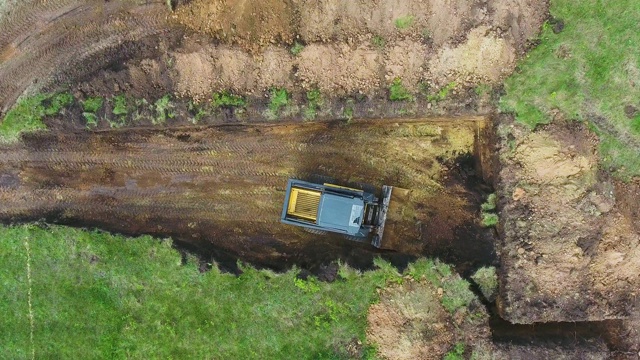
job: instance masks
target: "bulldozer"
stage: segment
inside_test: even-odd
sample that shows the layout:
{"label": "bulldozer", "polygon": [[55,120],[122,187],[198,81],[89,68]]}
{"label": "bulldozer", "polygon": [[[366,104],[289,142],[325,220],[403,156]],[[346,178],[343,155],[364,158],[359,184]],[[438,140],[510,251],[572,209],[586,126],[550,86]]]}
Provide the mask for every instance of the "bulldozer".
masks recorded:
{"label": "bulldozer", "polygon": [[383,238],[386,221],[394,188],[390,186],[382,186],[380,198],[372,191],[336,185],[331,183],[316,183],[295,179],[288,179],[281,219],[282,223],[301,227],[309,232],[317,234],[336,233],[341,234],[349,240],[368,243],[378,248],[383,248]]}

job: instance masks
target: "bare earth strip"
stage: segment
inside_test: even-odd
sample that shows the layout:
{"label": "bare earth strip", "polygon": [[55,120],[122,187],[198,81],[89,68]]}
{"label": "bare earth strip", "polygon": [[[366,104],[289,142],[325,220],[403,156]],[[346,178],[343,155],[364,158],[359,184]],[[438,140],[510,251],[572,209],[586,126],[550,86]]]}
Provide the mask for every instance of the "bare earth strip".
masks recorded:
{"label": "bare earth strip", "polygon": [[411,193],[399,216],[390,222],[385,233],[385,244],[405,255],[419,255],[449,248],[461,241],[468,242],[476,238],[474,257],[481,253],[490,258],[493,248],[491,235],[478,227],[476,213],[481,199],[460,180],[454,158],[474,153],[478,134],[485,128],[485,119],[479,117],[444,121],[384,121],[351,123],[316,123],[263,126],[237,126],[215,127],[198,130],[136,130],[65,134],[46,133],[25,138],[24,145],[0,149],[4,156],[0,162],[0,218],[5,222],[44,218],[52,221],[85,226],[98,226],[108,230],[169,236],[197,247],[206,254],[219,250],[261,263],[282,265],[303,260],[305,254],[327,259],[341,256],[359,258],[353,252],[368,253],[361,260],[371,259],[375,250],[368,245],[350,242],[340,237],[317,238],[296,228],[280,225],[279,219],[286,181],[290,177],[307,178],[315,174],[330,175],[343,183],[367,183],[378,187],[385,184],[411,189]]}

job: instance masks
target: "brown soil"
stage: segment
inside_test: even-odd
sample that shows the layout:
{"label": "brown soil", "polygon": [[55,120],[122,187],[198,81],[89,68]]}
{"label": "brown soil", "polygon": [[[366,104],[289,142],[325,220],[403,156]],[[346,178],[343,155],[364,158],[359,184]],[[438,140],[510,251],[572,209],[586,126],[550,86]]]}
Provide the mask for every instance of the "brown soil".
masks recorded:
{"label": "brown soil", "polygon": [[146,48],[146,41],[155,41],[150,38],[167,30],[166,21],[167,9],[163,1],[154,2],[57,0],[53,1],[29,0],[17,5],[10,15],[0,19],[0,28],[4,30],[0,35],[0,77],[3,85],[0,89],[0,113],[6,111],[20,95],[26,91],[31,94],[49,86],[58,86],[89,75],[105,66],[134,56],[149,55],[151,49]]}
{"label": "brown soil", "polygon": [[626,184],[613,181],[597,167],[596,137],[578,123],[563,123],[557,120],[555,125],[530,134],[517,127],[503,128],[502,133],[511,132],[517,142],[510,145],[507,138],[501,153],[503,165],[500,175],[499,191],[503,196],[501,213],[503,240],[500,252],[502,267],[501,312],[506,319],[518,323],[558,321],[588,321],[628,317],[637,305],[640,286],[640,234],[635,216],[640,206],[637,199],[638,184]]}
{"label": "brown soil", "polygon": [[[212,127],[207,129],[106,131],[95,133],[50,133],[26,137],[24,145],[1,148],[5,156],[0,161],[0,176],[4,179],[0,187],[0,216],[4,222],[44,218],[58,222],[84,226],[98,226],[104,229],[133,234],[147,233],[159,236],[168,236],[195,247],[207,257],[217,250],[259,264],[280,268],[293,264],[310,265],[342,257],[364,266],[377,254],[372,246],[351,242],[339,237],[317,238],[298,228],[279,224],[284,188],[288,177],[309,178],[316,174],[330,175],[343,184],[367,183],[377,187],[387,184],[411,190],[410,195],[402,205],[401,216],[393,219],[386,230],[383,245],[405,256],[438,255],[470,266],[493,261],[492,234],[480,228],[477,214],[482,195],[476,185],[482,180],[472,176],[462,179],[456,157],[474,151],[476,133],[485,125],[483,117],[458,120],[359,122],[348,125],[332,123],[314,123],[294,125]],[[479,251],[467,255],[469,242]]]}
{"label": "brown soil", "polygon": [[486,311],[482,308],[478,308],[471,319],[466,309],[453,315],[447,312],[440,303],[441,289],[437,289],[425,280],[419,282],[408,278],[402,285],[393,285],[380,290],[380,301],[370,307],[367,318],[368,322],[367,340],[377,345],[378,354],[382,359],[407,360],[440,359],[455,346],[457,342],[473,344],[473,349],[467,349],[476,352],[482,349],[490,354],[492,347]]}
{"label": "brown soil", "polygon": [[249,50],[257,49],[273,43],[292,43],[296,28],[295,21],[295,9],[289,0],[254,1],[246,0],[195,0],[190,2],[185,6],[179,6],[171,18],[193,31],[202,33],[219,40],[229,43],[238,44]]}

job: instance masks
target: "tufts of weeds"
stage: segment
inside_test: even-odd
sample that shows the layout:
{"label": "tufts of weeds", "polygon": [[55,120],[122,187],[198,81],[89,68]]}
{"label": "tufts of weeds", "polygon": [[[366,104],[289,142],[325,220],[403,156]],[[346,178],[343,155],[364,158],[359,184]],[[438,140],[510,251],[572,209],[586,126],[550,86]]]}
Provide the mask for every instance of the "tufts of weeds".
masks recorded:
{"label": "tufts of weeds", "polygon": [[102,107],[104,103],[104,99],[101,97],[90,97],[82,101],[83,117],[85,119],[87,128],[93,128],[97,127],[98,123],[98,118],[97,113]]}
{"label": "tufts of weeds", "polygon": [[0,139],[3,142],[12,142],[17,141],[22,133],[47,129],[43,121],[42,121],[45,116],[45,110],[42,102],[48,96],[45,94],[36,95],[36,96],[20,99],[6,115],[0,125]]}
{"label": "tufts of weeds", "polygon": [[454,348],[450,351],[444,356],[443,360],[464,360],[464,358],[465,348],[464,343],[459,342],[455,344]]}
{"label": "tufts of weeds", "polygon": [[302,51],[304,49],[304,45],[300,43],[297,41],[295,41],[293,45],[290,49],[291,54],[295,56],[299,55]]}
{"label": "tufts of weeds", "polygon": [[414,17],[410,15],[408,15],[395,19],[394,23],[397,29],[402,30],[403,30],[407,29],[413,25],[414,21]]}
{"label": "tufts of weeds", "polygon": [[217,92],[213,94],[212,99],[212,104],[213,108],[233,108],[244,107],[247,105],[247,101],[245,97],[238,95],[233,94],[227,91],[223,91],[221,92]]}
{"label": "tufts of weeds", "polygon": [[355,101],[351,98],[347,99],[346,104],[343,111],[343,116],[347,121],[347,123],[349,123],[353,120],[354,112]]}
{"label": "tufts of weeds", "polygon": [[479,287],[483,295],[487,300],[492,301],[497,292],[498,284],[498,280],[495,267],[491,266],[489,267],[483,267],[477,270],[471,277],[473,280]]}
{"label": "tufts of weeds", "polygon": [[401,78],[395,78],[389,88],[389,99],[392,101],[413,101],[414,99],[410,92],[403,86]]}
{"label": "tufts of weeds", "polygon": [[451,82],[443,87],[435,93],[427,95],[427,101],[434,103],[442,101],[446,99],[449,94],[450,91],[454,89],[457,85],[457,83],[455,82]]}
{"label": "tufts of weeds", "polygon": [[82,108],[84,112],[94,113],[94,114],[98,112],[102,107],[105,100],[101,97],[90,97],[82,101]]}
{"label": "tufts of weeds", "polygon": [[4,142],[8,143],[17,141],[22,133],[37,131],[47,129],[43,121],[46,116],[56,116],[74,103],[74,97],[68,93],[55,93],[53,94],[39,94],[19,100],[7,113],[0,124],[0,142]]}
{"label": "tufts of weeds", "polygon": [[442,283],[443,293],[441,301],[444,308],[451,313],[455,313],[459,309],[466,308],[476,298],[472,291],[469,288],[469,282],[464,279],[458,277],[456,278],[448,279]]}
{"label": "tufts of weeds", "polygon": [[271,112],[273,114],[277,116],[281,109],[289,105],[290,99],[290,95],[286,89],[278,88],[272,88],[269,93],[269,97],[270,101],[269,100],[268,108]]}
{"label": "tufts of weeds", "polygon": [[487,227],[494,227],[498,224],[499,220],[499,218],[497,214],[493,213],[482,213],[482,218],[481,222],[482,226]]}
{"label": "tufts of weeds", "polygon": [[196,124],[206,116],[210,115],[210,111],[203,105],[193,101],[194,100],[189,100],[188,104],[187,105],[187,109],[192,116],[191,123]]}
{"label": "tufts of weeds", "polygon": [[497,214],[495,213],[496,207],[497,197],[495,193],[493,193],[488,196],[486,201],[481,205],[481,217],[482,215],[481,222],[482,226],[487,227],[493,227],[497,225],[499,219]]}
{"label": "tufts of weeds", "polygon": [[303,116],[305,120],[312,120],[316,118],[317,112],[319,108],[324,102],[322,95],[319,89],[314,89],[306,92],[306,96],[308,104],[304,111]]}
{"label": "tufts of weeds", "polygon": [[493,193],[488,195],[487,199],[481,206],[481,210],[486,212],[490,211],[494,211],[496,208],[497,197],[495,193]]}
{"label": "tufts of weeds", "polygon": [[67,107],[74,103],[74,97],[69,93],[64,92],[62,93],[58,93],[54,95],[49,98],[44,100],[45,107],[44,109],[45,115],[51,116],[59,114],[62,110],[62,109]]}
{"label": "tufts of weeds", "polygon": [[478,85],[474,88],[474,92],[479,96],[483,96],[487,94],[490,94],[492,90],[492,86],[488,84],[484,83]]}
{"label": "tufts of weeds", "polygon": [[382,36],[376,35],[371,40],[373,46],[379,49],[383,50],[386,44],[386,41]]}
{"label": "tufts of weeds", "polygon": [[166,93],[166,95],[156,101],[154,105],[155,109],[155,117],[152,118],[152,123],[155,125],[162,124],[166,122],[167,118],[171,119],[175,117],[174,106],[170,99],[170,95]]}

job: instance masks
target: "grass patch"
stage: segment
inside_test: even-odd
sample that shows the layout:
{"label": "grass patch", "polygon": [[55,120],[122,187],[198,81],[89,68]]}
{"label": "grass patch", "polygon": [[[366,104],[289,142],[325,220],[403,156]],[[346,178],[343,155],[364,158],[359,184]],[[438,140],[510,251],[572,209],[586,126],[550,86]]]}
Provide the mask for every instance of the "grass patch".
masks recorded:
{"label": "grass patch", "polygon": [[[365,343],[366,315],[369,305],[378,299],[376,289],[404,279],[392,265],[380,260],[375,262],[379,269],[362,273],[343,265],[338,269],[341,280],[331,283],[318,282],[314,277],[298,280],[296,269],[280,274],[245,266],[240,276],[222,273],[216,269],[201,274],[196,259],[188,255],[185,260],[168,240],[159,241],[148,236],[132,238],[59,226],[44,228],[32,225],[10,227],[0,226],[0,260],[2,264],[0,295],[0,329],[11,329],[3,339],[3,355],[9,358],[30,358],[32,345],[37,358],[206,358],[213,354],[222,359],[267,359],[284,358],[307,359],[348,359],[347,345],[355,338]],[[449,266],[430,260],[421,260],[411,265],[413,276],[441,281],[441,270]],[[362,358],[375,358],[375,348],[366,345]],[[31,325],[27,314],[33,313],[33,344],[30,339]],[[32,310],[27,303],[29,290],[32,295]],[[27,277],[27,263],[30,268],[30,281]]]}
{"label": "grass patch", "polygon": [[413,97],[409,91],[403,86],[401,78],[395,78],[389,88],[389,99],[392,101],[412,101]]}
{"label": "grass patch", "polygon": [[427,101],[434,103],[439,102],[445,100],[451,91],[457,86],[457,82],[451,82],[440,89],[435,93],[427,95]]}
{"label": "grass patch", "polygon": [[68,93],[55,93],[51,94],[41,94],[21,99],[9,110],[0,124],[0,142],[9,143],[18,141],[22,133],[26,133],[41,130],[45,130],[46,126],[43,121],[46,116],[53,116],[57,115],[65,109],[73,104],[74,100],[73,96]]}
{"label": "grass patch", "polygon": [[394,23],[397,29],[398,29],[402,30],[407,29],[413,25],[414,21],[414,17],[410,15],[408,15],[395,19]]}
{"label": "grass patch", "polygon": [[473,276],[471,277],[473,280],[479,287],[483,295],[487,300],[492,301],[497,293],[498,285],[498,280],[495,267],[491,266],[492,267],[483,267],[477,270]]}
{"label": "grass patch", "polygon": [[496,208],[497,197],[495,193],[493,193],[488,195],[487,199],[481,206],[481,210],[484,211],[494,211]]}
{"label": "grass patch", "polygon": [[90,97],[82,101],[82,108],[84,112],[94,113],[94,114],[102,108],[104,101],[105,100],[101,97]]}
{"label": "grass patch", "polygon": [[303,115],[304,119],[309,120],[315,119],[317,112],[319,108],[324,102],[322,95],[319,89],[314,89],[306,92],[306,96],[308,104],[304,111]]}
{"label": "grass patch", "polygon": [[212,105],[214,108],[218,108],[222,107],[226,108],[245,107],[247,104],[246,98],[242,96],[232,94],[227,91],[218,92],[213,94],[212,101]]}
{"label": "grass patch", "polygon": [[384,48],[386,44],[386,40],[382,37],[378,35],[375,35],[372,39],[371,41],[373,46],[379,49],[383,49]]}
{"label": "grass patch", "polygon": [[151,119],[153,124],[156,125],[165,123],[167,118],[171,119],[175,117],[175,114],[173,110],[174,106],[171,102],[169,93],[156,101],[154,105],[155,109],[155,117]]}
{"label": "grass patch", "polygon": [[484,212],[480,215],[482,216],[481,221],[482,226],[485,227],[494,227],[498,224],[499,220],[499,218],[497,214],[493,213],[486,213]]}
{"label": "grass patch", "polygon": [[276,88],[271,88],[269,95],[270,101],[268,105],[268,109],[276,116],[284,106],[285,107],[289,104],[290,96],[286,89]]}
{"label": "grass patch", "polygon": [[464,355],[465,349],[464,343],[456,343],[456,344],[453,349],[446,354],[445,355],[443,359],[446,360],[463,360],[465,359]]}
{"label": "grass patch", "polygon": [[[634,123],[624,115],[624,107],[629,104],[636,105],[640,95],[640,62],[640,49],[637,45],[640,41],[640,32],[636,30],[640,19],[640,12],[628,10],[637,8],[637,0],[619,0],[607,2],[591,0],[577,2],[566,0],[553,0],[550,10],[555,19],[562,19],[564,27],[560,33],[554,33],[554,25],[549,23],[544,25],[539,44],[518,66],[519,70],[505,82],[506,93],[500,100],[501,111],[514,113],[516,120],[532,128],[550,122],[552,112],[559,110],[567,119],[588,120],[602,132],[600,152],[605,161],[621,177],[640,176],[640,150],[637,145],[640,141],[640,135],[633,130]],[[615,145],[607,137],[612,137],[619,140]]]}
{"label": "grass patch", "polygon": [[304,45],[296,41],[295,41],[293,45],[290,49],[291,54],[295,56],[299,55],[302,51],[304,49]]}

